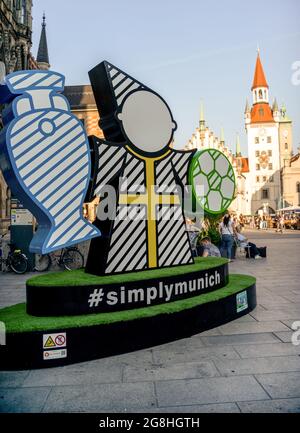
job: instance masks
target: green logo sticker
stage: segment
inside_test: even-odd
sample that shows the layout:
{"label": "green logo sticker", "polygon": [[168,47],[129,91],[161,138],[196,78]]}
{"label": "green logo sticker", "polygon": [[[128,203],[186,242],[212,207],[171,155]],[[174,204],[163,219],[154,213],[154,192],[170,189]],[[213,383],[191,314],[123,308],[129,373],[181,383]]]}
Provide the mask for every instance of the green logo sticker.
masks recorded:
{"label": "green logo sticker", "polygon": [[237,294],[236,297],[237,307],[237,311],[238,313],[248,308],[248,302],[247,295],[247,291],[243,291],[243,292]]}
{"label": "green logo sticker", "polygon": [[192,159],[192,160],[189,170],[189,183],[192,185],[193,195],[204,211],[210,214],[219,214],[226,211],[235,197],[235,188],[236,186],[235,177],[232,165],[228,159],[223,153],[216,149],[207,149],[196,152]]}

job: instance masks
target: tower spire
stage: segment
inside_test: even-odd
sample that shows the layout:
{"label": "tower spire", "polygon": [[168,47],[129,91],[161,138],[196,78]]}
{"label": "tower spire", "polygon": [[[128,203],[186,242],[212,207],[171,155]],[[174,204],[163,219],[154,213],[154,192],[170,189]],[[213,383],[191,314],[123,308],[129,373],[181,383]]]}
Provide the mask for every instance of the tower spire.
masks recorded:
{"label": "tower spire", "polygon": [[260,58],[260,53],[258,48],[256,63],[254,77],[251,90],[262,87],[263,88],[269,88],[269,87],[266,80],[265,75],[262,64]]}
{"label": "tower spire", "polygon": [[224,129],[225,128],[221,127],[220,142],[220,143],[224,145],[225,141],[224,136]]}
{"label": "tower spire", "polygon": [[46,22],[45,11],[43,14],[42,29],[41,34],[38,51],[37,58],[37,62],[40,69],[44,70],[48,70],[50,67],[49,59],[47,42],[46,29]]}
{"label": "tower spire", "polygon": [[200,106],[200,119],[199,124],[201,132],[202,131],[205,129],[205,124],[204,113],[204,109],[203,102],[201,99]]}
{"label": "tower spire", "polygon": [[241,157],[241,153],[240,140],[239,134],[237,134],[236,137],[236,157]]}

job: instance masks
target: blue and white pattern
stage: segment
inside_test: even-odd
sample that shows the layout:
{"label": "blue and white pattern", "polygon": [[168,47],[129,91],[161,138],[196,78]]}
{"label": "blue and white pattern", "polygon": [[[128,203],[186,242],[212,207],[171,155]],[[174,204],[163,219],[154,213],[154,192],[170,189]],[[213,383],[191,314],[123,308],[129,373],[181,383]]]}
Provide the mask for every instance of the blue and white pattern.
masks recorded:
{"label": "blue and white pattern", "polygon": [[3,155],[1,167],[7,182],[15,195],[35,216],[38,222],[38,230],[33,239],[30,246],[30,251],[43,254],[87,240],[100,235],[99,230],[83,218],[82,209],[83,201],[88,187],[91,169],[91,160],[87,137],[81,122],[71,113],[67,98],[57,93],[62,91],[64,87],[64,76],[55,72],[39,71],[23,71],[11,74],[6,77],[6,94],[8,89],[14,98],[12,106],[13,120],[7,124],[1,134],[0,149]]}

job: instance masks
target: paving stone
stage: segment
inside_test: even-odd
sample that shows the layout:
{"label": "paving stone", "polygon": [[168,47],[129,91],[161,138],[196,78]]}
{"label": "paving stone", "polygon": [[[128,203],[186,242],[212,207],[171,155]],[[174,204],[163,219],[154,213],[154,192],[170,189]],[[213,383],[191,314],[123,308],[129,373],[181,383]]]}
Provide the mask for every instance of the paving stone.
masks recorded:
{"label": "paving stone", "polygon": [[249,314],[245,315],[234,320],[234,323],[241,323],[256,322],[256,319]]}
{"label": "paving stone", "polygon": [[172,342],[157,346],[154,347],[158,348],[162,348],[166,350],[174,350],[172,349],[179,350],[191,350],[195,348],[198,348],[203,346],[203,342],[198,338],[187,338],[183,339],[180,339],[173,342]]}
{"label": "paving stone", "polygon": [[135,410],[139,408],[150,408],[156,406],[156,402],[153,383],[147,382],[138,383],[89,385],[83,386],[57,386],[53,388],[48,398],[45,406],[42,412],[97,412],[100,410]]}
{"label": "paving stone", "polygon": [[[141,350],[133,352],[125,353],[120,355],[103,358],[91,361],[87,361],[76,365],[85,368],[97,368],[98,365],[100,369],[101,368],[113,366],[119,366],[123,367],[127,365],[136,366],[142,366],[148,364],[153,364],[152,353],[152,349],[144,349],[146,350]],[[71,369],[74,367],[71,365],[64,367],[67,369]]]}
{"label": "paving stone", "polygon": [[192,337],[192,339],[204,336],[210,336],[221,335],[221,333],[219,329],[218,328],[214,328],[209,330],[208,330],[198,334]]}
{"label": "paving stone", "polygon": [[[192,405],[184,406],[166,407],[162,407],[147,409],[149,408],[135,410],[135,412],[140,413],[240,413],[240,410],[236,403],[220,403],[218,404]],[[115,411],[118,412],[120,411]]]}
{"label": "paving stone", "polygon": [[159,406],[177,406],[193,404],[202,404],[226,402],[246,401],[251,400],[264,400],[268,399],[268,395],[257,382],[254,377],[248,376],[240,376],[238,377],[221,377],[217,378],[185,380],[167,381],[161,381],[156,383],[156,387]]}
{"label": "paving stone", "polygon": [[[255,376],[259,382],[268,393],[272,399],[300,397],[300,372],[288,372],[284,373],[260,374]],[[251,400],[250,398],[247,400]]]}
{"label": "paving stone", "polygon": [[241,323],[237,323],[233,322],[223,325],[219,327],[220,331],[223,335],[246,334],[253,333],[260,333],[286,331],[288,328],[282,323],[278,321],[269,321],[271,322]]}
{"label": "paving stone", "polygon": [[232,360],[219,360],[215,361],[215,364],[222,376],[227,376],[244,375],[251,374],[270,373],[277,372],[300,371],[300,357],[296,355],[297,356],[288,356],[266,357],[252,358]]}
{"label": "paving stone", "polygon": [[271,400],[255,402],[238,402],[238,405],[242,413],[300,413],[300,398],[291,398],[289,399],[283,399]]}
{"label": "paving stone", "polygon": [[300,320],[300,312],[286,311],[275,311],[265,310],[267,311],[252,312],[251,315],[259,322],[268,322],[279,321],[283,322],[285,320]]}
{"label": "paving stone", "polygon": [[285,332],[274,332],[274,335],[282,341],[282,342],[286,343],[290,343],[292,338],[293,332],[294,331],[289,331]]}
{"label": "paving stone", "polygon": [[23,384],[24,387],[31,386],[37,387],[42,386],[81,385],[79,384],[85,385],[101,383],[107,383],[122,382],[122,366],[118,364],[107,365],[101,365],[101,363],[97,363],[88,366],[84,365],[76,364],[65,367],[60,367],[48,369],[33,370],[25,380]]}
{"label": "paving stone", "polygon": [[210,362],[201,362],[199,363],[166,364],[158,365],[154,365],[151,367],[138,368],[130,367],[126,367],[124,370],[123,381],[126,382],[149,381],[155,381],[177,379],[183,379],[205,377],[211,377],[220,376],[215,366]]}
{"label": "paving stone", "polygon": [[153,358],[155,364],[174,363],[193,362],[197,362],[201,361],[208,360],[208,361],[220,358],[225,358],[232,359],[239,358],[239,355],[235,352],[233,348],[224,346],[215,347],[202,347],[198,349],[190,350],[189,352],[183,351],[185,350],[180,351],[160,349],[153,349]]}
{"label": "paving stone", "polygon": [[280,356],[287,355],[285,356],[294,355],[300,355],[300,346],[295,346],[290,343],[285,343],[279,342],[277,343],[272,343],[264,345],[260,344],[250,345],[235,345],[234,348],[239,354],[243,358],[253,358],[273,356]]}
{"label": "paving stone", "polygon": [[228,335],[201,337],[201,339],[206,346],[223,345],[221,346],[230,345],[241,344],[245,344],[261,343],[261,344],[278,342],[278,339],[271,333],[260,333],[256,334],[242,334]]}
{"label": "paving stone", "polygon": [[8,387],[12,387],[14,388],[22,386],[26,378],[29,374],[29,371],[0,371],[0,387],[3,388]]}
{"label": "paving stone", "polygon": [[51,389],[50,387],[44,387],[42,388],[0,388],[0,412],[3,413],[21,412],[28,413],[37,413],[41,412],[44,406]]}

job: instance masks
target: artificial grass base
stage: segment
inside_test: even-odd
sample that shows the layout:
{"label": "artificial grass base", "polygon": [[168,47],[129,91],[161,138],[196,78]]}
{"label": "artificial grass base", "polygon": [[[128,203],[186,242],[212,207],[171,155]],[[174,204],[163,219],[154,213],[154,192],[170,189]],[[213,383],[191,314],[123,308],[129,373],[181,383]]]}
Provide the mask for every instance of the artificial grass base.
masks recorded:
{"label": "artificial grass base", "polygon": [[31,332],[36,331],[53,330],[65,328],[111,324],[117,322],[124,322],[149,317],[153,317],[162,314],[171,314],[192,308],[209,302],[213,302],[239,292],[244,288],[249,286],[255,284],[255,277],[236,274],[231,274],[229,278],[229,283],[224,287],[214,291],[190,298],[173,302],[138,309],[115,312],[73,316],[45,317],[38,317],[30,315],[26,313],[26,304],[19,304],[9,307],[0,310],[0,321],[5,323],[7,333]]}
{"label": "artificial grass base", "polygon": [[[6,346],[0,346],[0,369],[18,369],[45,368],[66,365],[72,363],[90,360],[145,348],[187,337],[222,324],[248,313],[256,306],[256,295],[255,278],[243,275],[231,275],[229,283],[224,287],[215,291],[186,299],[145,308],[140,308],[133,310],[75,316],[51,317],[35,317],[26,313],[25,304],[20,304],[0,310],[0,320],[4,322],[7,330]],[[65,356],[60,356],[60,349],[44,349],[43,344],[45,334],[62,333],[66,336],[66,346],[63,350]],[[244,298],[246,302],[243,309],[238,308],[238,302],[237,295],[244,291]],[[59,357],[45,358],[45,352],[52,354],[58,353]]]}
{"label": "artificial grass base", "polygon": [[151,269],[143,271],[132,272],[121,274],[98,276],[92,274],[86,273],[84,269],[70,271],[56,272],[48,273],[44,275],[38,275],[27,280],[27,286],[38,287],[58,286],[61,287],[70,286],[74,287],[81,286],[95,286],[119,284],[124,284],[137,281],[142,282],[147,280],[164,278],[184,275],[193,272],[209,269],[226,264],[228,263],[228,259],[220,257],[208,257],[204,258],[200,257],[194,257],[194,264],[155,269]]}

